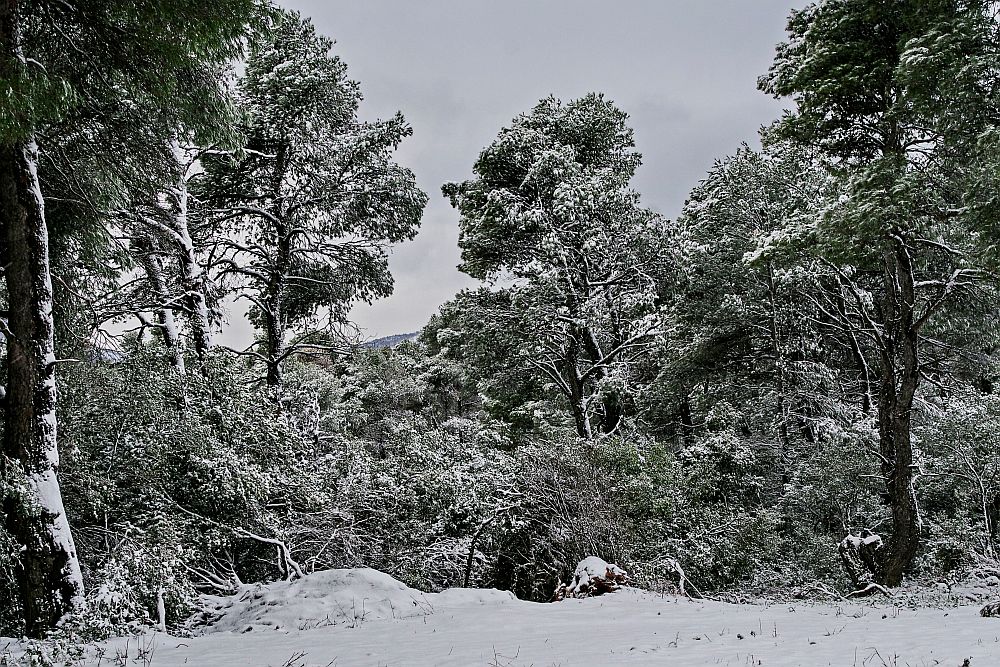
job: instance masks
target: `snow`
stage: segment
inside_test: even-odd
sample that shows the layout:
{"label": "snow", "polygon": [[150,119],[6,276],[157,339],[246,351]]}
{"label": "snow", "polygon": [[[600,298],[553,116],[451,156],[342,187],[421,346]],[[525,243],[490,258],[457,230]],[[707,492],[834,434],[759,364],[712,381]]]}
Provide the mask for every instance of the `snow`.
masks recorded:
{"label": "snow", "polygon": [[72,608],[82,608],[84,604],[83,578],[75,545],[65,511],[55,468],[49,467],[39,472],[35,472],[26,476],[26,493],[33,503],[43,511],[50,519],[47,526],[52,546],[69,556],[62,567],[61,574],[62,581],[71,585],[75,593],[69,603]]}
{"label": "snow", "polygon": [[455,589],[438,594],[428,594],[410,588],[388,575],[372,569],[336,569],[316,572],[290,582],[284,581],[250,586],[233,597],[205,597],[206,611],[201,633],[228,632],[246,632],[264,630],[302,630],[335,625],[357,626],[371,621],[417,617],[433,614],[436,604],[457,605],[495,603],[513,600],[512,594],[493,591]]}
{"label": "snow", "polygon": [[867,535],[857,536],[848,534],[843,541],[852,545],[855,549],[859,549],[861,546],[878,545],[879,549],[882,545],[883,540],[879,534],[869,533]]}
{"label": "snow", "polygon": [[[870,603],[739,605],[663,596],[628,588],[598,597],[543,604],[514,600],[508,593],[460,589],[425,595],[373,570],[336,570],[312,574],[297,582],[282,582],[252,590],[263,595],[233,600],[223,619],[203,634],[185,639],[154,632],[145,637],[115,640],[105,646],[104,664],[110,656],[152,651],[152,666],[212,665],[240,667],[403,666],[504,667],[567,665],[582,667],[614,665],[759,665],[766,667],[845,665],[937,665],[957,667],[968,657],[974,667],[1000,664],[1000,620],[979,617],[977,607],[907,609]],[[341,616],[348,621],[329,623],[330,610],[362,608],[367,613]],[[245,621],[254,630],[238,632]]]}

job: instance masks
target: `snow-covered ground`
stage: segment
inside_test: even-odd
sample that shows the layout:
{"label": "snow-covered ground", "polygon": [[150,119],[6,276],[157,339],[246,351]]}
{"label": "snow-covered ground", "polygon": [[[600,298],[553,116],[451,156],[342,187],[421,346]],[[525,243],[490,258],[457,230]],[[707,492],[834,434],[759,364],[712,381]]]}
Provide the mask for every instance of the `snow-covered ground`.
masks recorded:
{"label": "snow-covered ground", "polygon": [[845,604],[739,605],[665,597],[628,588],[597,598],[540,604],[514,600],[509,594],[495,591],[457,590],[425,595],[373,570],[337,570],[313,574],[293,584],[279,583],[251,589],[234,598],[213,600],[212,625],[200,629],[196,637],[180,638],[157,633],[140,638],[115,640],[106,645],[102,665],[120,664],[112,658],[129,653],[129,664],[156,667],[206,666],[289,667],[514,666],[707,665],[918,667],[937,665],[960,667],[968,657],[972,667],[1000,666],[1000,619],[980,618],[977,607],[902,609],[887,605]]}

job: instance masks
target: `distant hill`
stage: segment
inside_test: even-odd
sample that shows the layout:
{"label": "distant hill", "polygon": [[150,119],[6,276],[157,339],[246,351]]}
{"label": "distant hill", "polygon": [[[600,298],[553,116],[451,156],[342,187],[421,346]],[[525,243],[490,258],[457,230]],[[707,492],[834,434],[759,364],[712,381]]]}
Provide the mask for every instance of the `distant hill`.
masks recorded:
{"label": "distant hill", "polygon": [[416,340],[419,336],[419,332],[408,333],[392,335],[375,339],[362,344],[362,347],[377,349],[394,347],[404,342]]}

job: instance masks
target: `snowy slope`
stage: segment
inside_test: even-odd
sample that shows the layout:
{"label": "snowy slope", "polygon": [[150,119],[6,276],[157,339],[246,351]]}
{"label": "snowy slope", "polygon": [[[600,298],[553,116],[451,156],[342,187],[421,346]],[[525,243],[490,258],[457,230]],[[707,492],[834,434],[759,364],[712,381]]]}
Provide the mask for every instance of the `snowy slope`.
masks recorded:
{"label": "snowy slope", "polygon": [[[759,606],[690,601],[627,589],[598,598],[541,604],[519,601],[497,591],[456,590],[424,595],[372,570],[320,572],[305,582],[272,585],[252,604],[235,601],[207,633],[183,639],[160,634],[111,642],[103,664],[114,654],[153,650],[150,667],[210,666],[283,667],[409,666],[582,667],[613,665],[716,665],[901,667],[905,665],[959,667],[969,657],[972,667],[1000,666],[1000,620],[979,618],[977,607],[911,610],[861,604]],[[340,607],[360,595],[368,614],[352,617],[327,614],[332,605],[314,596],[324,588]],[[427,604],[402,618],[395,610],[413,598]],[[254,627],[246,632],[227,632],[245,625]],[[312,630],[285,630],[297,623]]]}

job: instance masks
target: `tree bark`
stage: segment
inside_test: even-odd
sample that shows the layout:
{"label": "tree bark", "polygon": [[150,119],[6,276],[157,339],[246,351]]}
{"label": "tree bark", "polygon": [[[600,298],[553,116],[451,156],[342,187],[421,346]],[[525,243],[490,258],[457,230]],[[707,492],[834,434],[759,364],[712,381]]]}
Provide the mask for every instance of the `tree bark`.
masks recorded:
{"label": "tree bark", "polygon": [[[0,224],[2,228],[4,271],[8,295],[6,368],[7,378],[1,464],[8,472],[17,473],[21,483],[3,498],[4,526],[22,548],[15,568],[27,636],[38,637],[83,605],[83,582],[76,551],[63,505],[57,475],[58,465],[53,301],[44,203],[37,175],[37,148],[31,131],[19,139],[9,138],[0,146]],[[0,77],[15,78],[25,63],[20,44],[19,6],[17,0],[0,1]]]}
{"label": "tree bark", "polygon": [[166,281],[162,257],[158,252],[154,241],[149,235],[136,235],[131,242],[139,258],[139,262],[146,274],[153,297],[157,304],[156,313],[158,323],[156,327],[166,348],[171,364],[177,372],[183,375],[186,371],[182,344],[177,327],[168,287]]}
{"label": "tree bark", "polygon": [[170,138],[169,147],[176,163],[177,178],[171,193],[174,203],[174,209],[171,218],[171,223],[180,271],[180,280],[184,295],[183,300],[191,328],[191,333],[194,349],[199,359],[204,359],[212,344],[212,335],[205,289],[205,274],[198,260],[189,227],[189,199],[188,180],[191,167],[189,159],[176,136]]}
{"label": "tree bark", "polygon": [[284,345],[285,331],[283,310],[286,282],[290,264],[290,238],[282,227],[278,232],[278,256],[273,273],[269,278],[264,301],[266,308],[263,317],[266,339],[267,374],[266,381],[269,387],[279,387],[282,383],[281,361],[285,350]]}
{"label": "tree bark", "polygon": [[884,545],[880,536],[866,529],[861,531],[859,536],[849,534],[839,543],[838,550],[844,570],[851,579],[854,590],[846,597],[858,597],[870,595],[876,592],[889,593],[875,582],[880,578],[879,553]]}
{"label": "tree bark", "polygon": [[[0,146],[0,219],[4,228],[6,275],[9,304],[8,324],[10,331],[6,361],[8,381],[3,440],[4,465],[18,465],[23,476],[22,486],[4,500],[5,527],[22,547],[17,574],[27,636],[37,637],[83,605],[83,583],[76,551],[63,505],[57,475],[59,460],[57,444],[56,391],[52,287],[49,269],[48,237],[44,214],[44,205],[36,173],[37,149],[33,140]],[[0,32],[9,50],[15,5],[9,1],[0,15]]]}
{"label": "tree bark", "polygon": [[[612,433],[619,427],[624,415],[624,410],[620,394],[616,391],[604,388],[601,398],[601,405],[602,411],[600,423],[601,432],[608,434]],[[581,326],[580,337],[588,355],[592,358],[592,363],[597,364],[604,358],[604,354],[596,337],[589,326]],[[608,368],[602,365],[597,367],[595,375],[598,383],[604,381],[608,376]]]}
{"label": "tree bark", "polygon": [[892,531],[884,568],[884,584],[898,586],[916,554],[919,542],[919,515],[913,488],[913,450],[911,436],[911,412],[919,380],[918,333],[914,325],[915,297],[912,264],[904,242],[894,238],[885,253],[884,290],[882,319],[885,343],[882,353],[878,414],[881,471],[885,480],[886,494],[892,517]]}
{"label": "tree bark", "polygon": [[567,344],[566,353],[562,361],[564,368],[564,379],[569,391],[568,397],[578,436],[588,442],[594,437],[588,402],[591,398],[587,395],[586,384],[581,375],[579,367],[580,346],[577,341],[576,337],[571,337]]}
{"label": "tree bark", "polygon": [[281,362],[280,358],[284,350],[283,343],[283,331],[279,324],[280,296],[274,295],[267,299],[267,307],[275,310],[263,314],[265,325],[266,344],[267,348],[266,353],[266,382],[269,387],[276,388],[282,384]]}
{"label": "tree bark", "polygon": [[277,243],[276,255],[274,264],[271,268],[263,299],[266,311],[262,313],[266,339],[266,347],[267,369],[266,382],[269,387],[276,388],[282,384],[281,365],[285,350],[284,344],[285,334],[284,302],[288,276],[290,271],[292,242],[291,235],[285,223],[283,207],[281,200],[282,185],[287,167],[288,145],[282,144],[276,152],[276,160],[274,172],[272,176],[272,191],[275,201],[272,212],[273,230]]}
{"label": "tree bark", "polygon": [[576,366],[568,364],[569,372],[568,384],[570,388],[569,402],[578,436],[583,439],[589,441],[593,439],[593,432],[583,383],[576,374]]}

